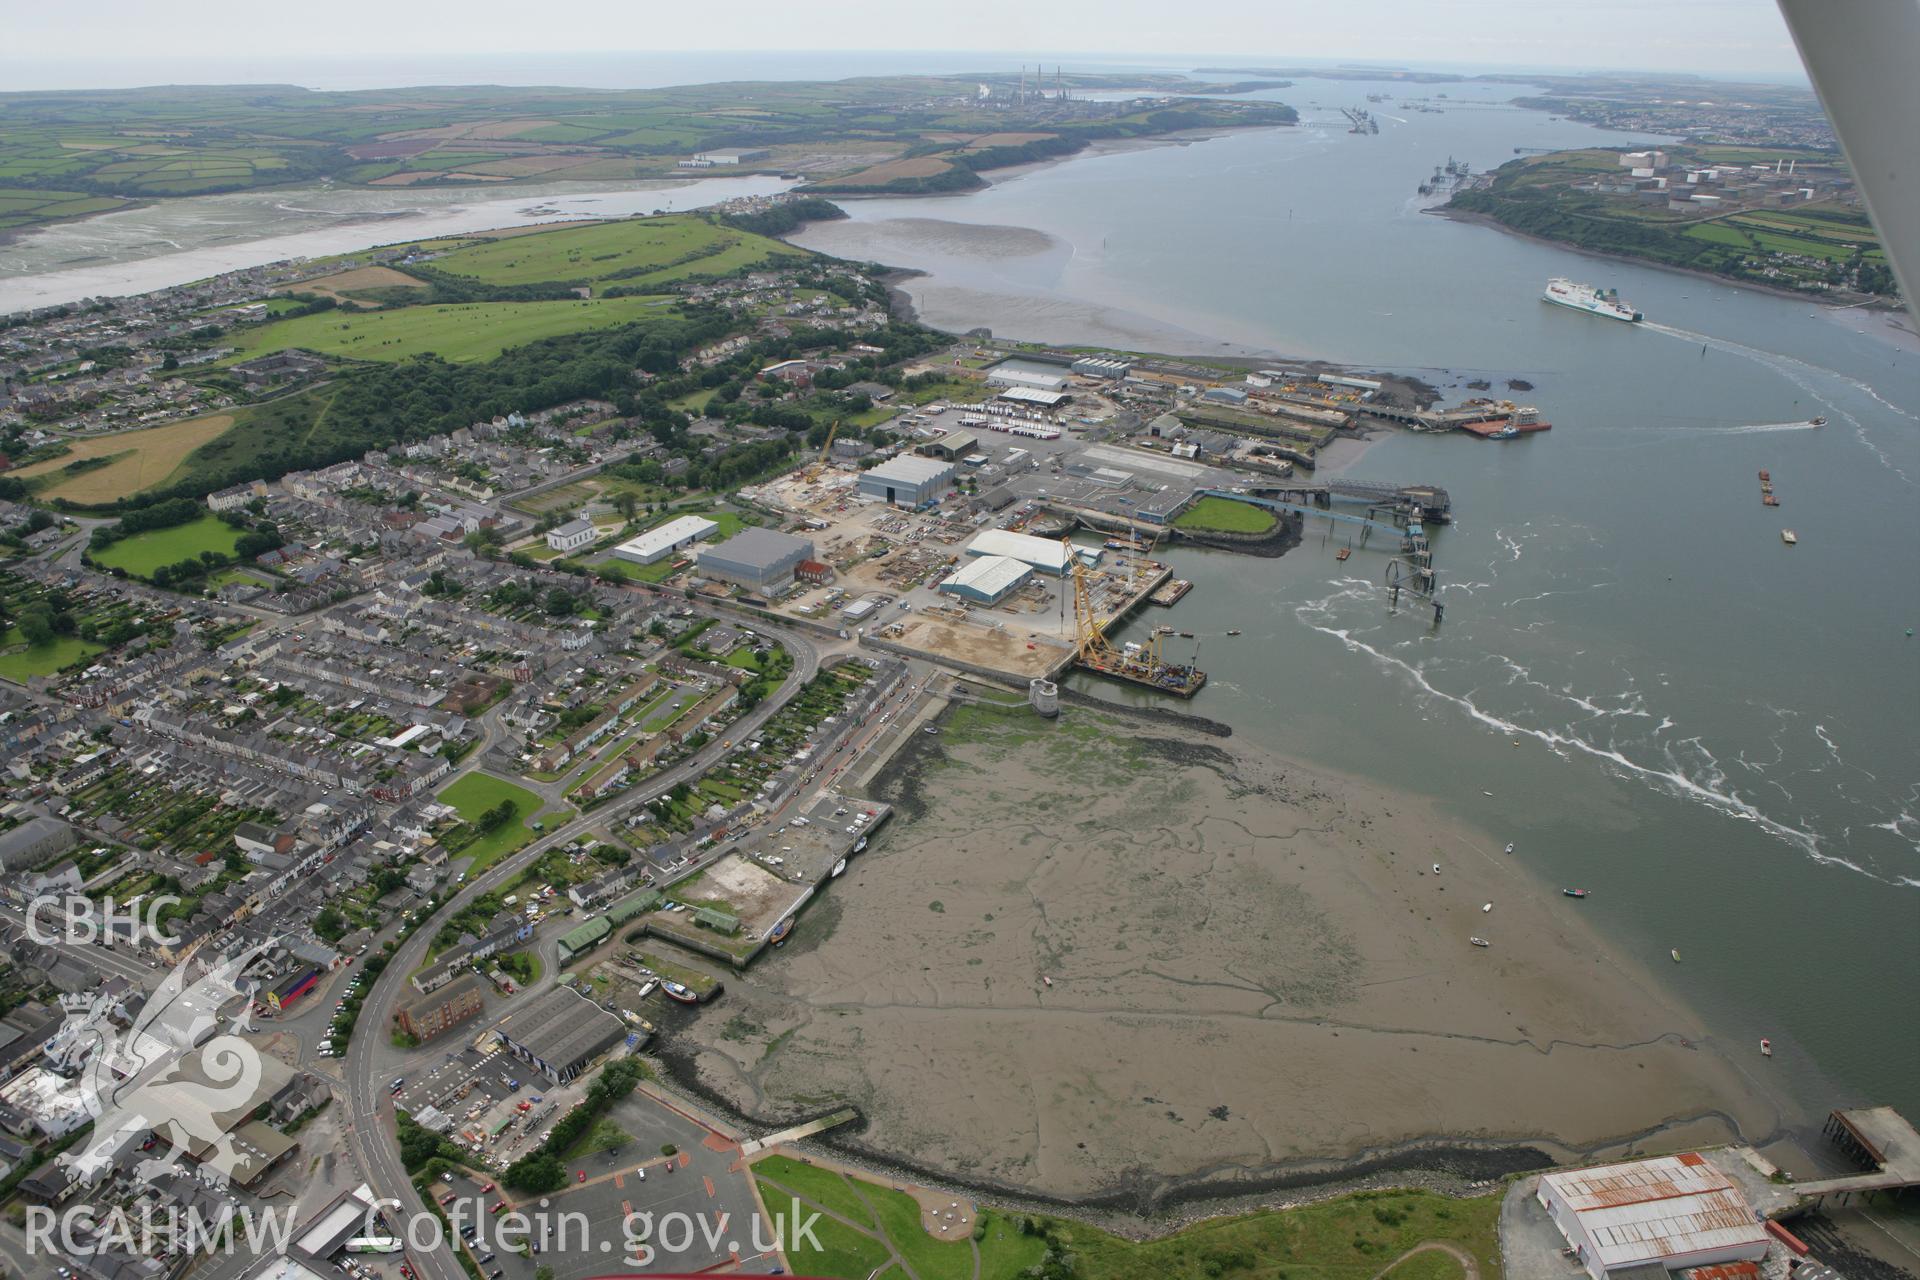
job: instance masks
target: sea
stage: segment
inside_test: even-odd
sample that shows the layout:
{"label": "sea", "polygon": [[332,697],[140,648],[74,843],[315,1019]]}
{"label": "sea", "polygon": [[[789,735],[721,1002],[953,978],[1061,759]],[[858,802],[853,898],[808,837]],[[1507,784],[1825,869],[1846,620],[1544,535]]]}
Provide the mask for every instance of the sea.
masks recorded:
{"label": "sea", "polygon": [[[1172,546],[1164,555],[1197,589],[1165,619],[1194,633],[1209,683],[1190,708],[1293,758],[1429,797],[1551,887],[1576,887],[1608,950],[1652,973],[1702,1016],[1732,1058],[1809,1120],[1838,1105],[1891,1103],[1920,1119],[1920,591],[1920,346],[1881,316],[1599,257],[1436,216],[1416,188],[1451,158],[1483,172],[1530,148],[1659,143],[1511,106],[1525,86],[1310,79],[1256,95],[1297,106],[1299,126],[1108,150],[994,175],[990,189],[958,197],[846,201],[848,221],[815,225],[797,238],[813,248],[924,272],[903,285],[929,324],[1028,339],[1180,354],[1322,359],[1420,376],[1451,401],[1485,391],[1538,406],[1553,430],[1507,443],[1393,431],[1341,452],[1343,475],[1447,487],[1455,520],[1432,534],[1446,616],[1385,592],[1392,546],[1315,517],[1300,547],[1273,561]],[[613,190],[517,188],[510,193],[298,192],[198,199],[54,228],[0,246],[0,309],[192,279],[218,269],[450,230],[586,212],[710,203],[722,188]],[[1542,304],[1541,287],[1557,274],[1617,290],[1648,318],[1630,325]],[[1380,132],[1354,135],[1340,108],[1371,110]],[[1154,697],[1090,681],[1088,691],[1120,700]],[[1759,470],[1769,470],[1780,507],[1760,504]],[[821,74],[803,59],[785,74]]]}

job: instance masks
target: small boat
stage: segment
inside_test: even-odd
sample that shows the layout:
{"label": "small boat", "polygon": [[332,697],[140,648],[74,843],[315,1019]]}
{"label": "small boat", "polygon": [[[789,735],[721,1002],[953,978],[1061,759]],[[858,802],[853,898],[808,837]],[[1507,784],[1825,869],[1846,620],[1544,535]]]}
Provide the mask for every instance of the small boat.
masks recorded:
{"label": "small boat", "polygon": [[1494,904],[1490,902],[1483,904],[1483,913],[1490,913]]}
{"label": "small boat", "polygon": [[1487,940],[1477,936],[1471,936],[1469,939],[1470,944],[1476,947],[1483,948],[1487,948],[1491,946]]}
{"label": "small boat", "polygon": [[1763,496],[1763,505],[1771,507],[1778,507],[1780,504],[1777,497],[1770,493]]}
{"label": "small boat", "polygon": [[1154,627],[1153,634],[1158,635],[1169,635],[1174,634],[1175,629],[1171,626],[1166,624],[1162,624]]}
{"label": "small boat", "polygon": [[1511,855],[1515,849],[1514,843],[1510,842],[1505,845],[1505,853]]}
{"label": "small boat", "polygon": [[1679,963],[1681,959],[1680,954],[1677,949],[1672,949],[1670,953],[1672,959],[1675,963]]}
{"label": "small boat", "polygon": [[830,877],[837,878],[845,872],[847,865],[846,859],[842,858],[835,865],[830,873]]}
{"label": "small boat", "polygon": [[863,836],[856,843],[850,852],[856,854],[862,851],[867,847],[868,839]]}
{"label": "small boat", "polygon": [[1042,980],[1044,985],[1049,988],[1053,985],[1053,981],[1050,976],[1043,975]]}
{"label": "small boat", "polygon": [[1242,634],[1239,629],[1229,629],[1224,633],[1228,636],[1238,636]]}
{"label": "small boat", "polygon": [[1483,789],[1483,796],[1491,797],[1495,794],[1492,791]]}
{"label": "small boat", "polygon": [[699,995],[690,988],[675,981],[664,981],[661,990],[671,999],[679,1003],[691,1005],[699,1003]]}
{"label": "small boat", "polygon": [[1772,1057],[1772,1048],[1770,1039],[1763,1037],[1760,1041],[1760,1049],[1764,1057]]}
{"label": "small boat", "polygon": [[1825,416],[1816,416],[1809,420],[1809,425],[1817,428],[1826,425],[1827,420]]}
{"label": "small boat", "polygon": [[1347,547],[1341,547],[1336,554],[1336,560],[1343,562],[1350,558],[1351,549]]}
{"label": "small boat", "polygon": [[1181,631],[1177,634],[1182,638],[1190,639],[1195,637],[1195,633],[1188,631]]}
{"label": "small boat", "polygon": [[1782,541],[1787,545],[1797,545],[1797,536],[1793,530],[1784,528],[1781,532]]}
{"label": "small boat", "polygon": [[768,932],[767,937],[768,942],[775,946],[781,946],[793,930],[793,916],[788,916],[783,918]]}
{"label": "small boat", "polygon": [[1589,891],[1583,888],[1562,888],[1563,895],[1572,898],[1583,898],[1589,895]]}
{"label": "small boat", "polygon": [[1770,482],[1770,471],[1766,469],[1761,469],[1758,473],[1759,480],[1764,483]]}

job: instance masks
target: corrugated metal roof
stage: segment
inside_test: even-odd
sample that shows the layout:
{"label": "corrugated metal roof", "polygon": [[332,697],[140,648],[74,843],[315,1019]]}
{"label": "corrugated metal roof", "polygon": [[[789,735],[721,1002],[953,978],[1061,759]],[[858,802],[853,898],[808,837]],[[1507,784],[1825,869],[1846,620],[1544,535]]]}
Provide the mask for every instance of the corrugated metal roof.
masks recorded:
{"label": "corrugated metal roof", "polygon": [[990,529],[982,532],[968,545],[968,551],[974,555],[1007,557],[1057,573],[1064,571],[1068,553],[1059,541],[998,529]]}
{"label": "corrugated metal roof", "polygon": [[1734,1262],[1691,1268],[1684,1273],[1688,1280],[1753,1280],[1760,1275],[1759,1265],[1753,1262]]}
{"label": "corrugated metal roof", "polygon": [[1022,561],[1000,555],[981,555],[972,560],[939,584],[942,589],[969,588],[991,598],[996,597],[1011,589],[1031,574],[1031,567]]}
{"label": "corrugated metal roof", "polygon": [[1542,1180],[1575,1214],[1594,1243],[1602,1264],[1610,1269],[1638,1262],[1743,1246],[1765,1247],[1768,1235],[1732,1179],[1695,1153],[1545,1175]]}

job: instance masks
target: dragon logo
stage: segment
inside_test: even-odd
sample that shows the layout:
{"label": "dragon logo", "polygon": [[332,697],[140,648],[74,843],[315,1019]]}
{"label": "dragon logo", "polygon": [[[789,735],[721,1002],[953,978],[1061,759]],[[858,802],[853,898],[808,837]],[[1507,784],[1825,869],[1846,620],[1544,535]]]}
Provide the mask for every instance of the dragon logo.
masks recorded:
{"label": "dragon logo", "polygon": [[260,1052],[240,1036],[251,1028],[250,1000],[225,1033],[218,1033],[220,1006],[245,993],[238,982],[245,970],[279,940],[258,943],[212,966],[191,955],[172,970],[124,1031],[113,1021],[114,1003],[102,997],[63,996],[67,1018],[56,1038],[69,1061],[84,1058],[74,1088],[95,1124],[85,1143],[60,1157],[77,1181],[90,1185],[111,1170],[131,1145],[165,1149],[137,1161],[136,1176],[147,1181],[177,1167],[183,1155],[191,1154],[199,1161],[201,1178],[221,1186],[247,1155],[231,1132],[249,1117],[238,1113],[254,1096],[263,1076]]}

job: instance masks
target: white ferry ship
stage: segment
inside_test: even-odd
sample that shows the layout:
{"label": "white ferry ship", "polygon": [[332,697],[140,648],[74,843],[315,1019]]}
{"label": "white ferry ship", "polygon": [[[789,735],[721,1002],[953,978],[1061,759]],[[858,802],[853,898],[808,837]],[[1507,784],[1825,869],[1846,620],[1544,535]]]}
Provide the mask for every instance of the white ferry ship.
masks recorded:
{"label": "white ferry ship", "polygon": [[1598,290],[1591,286],[1556,277],[1549,281],[1542,296],[1545,301],[1574,309],[1628,322],[1639,322],[1643,314],[1622,301],[1614,289]]}

